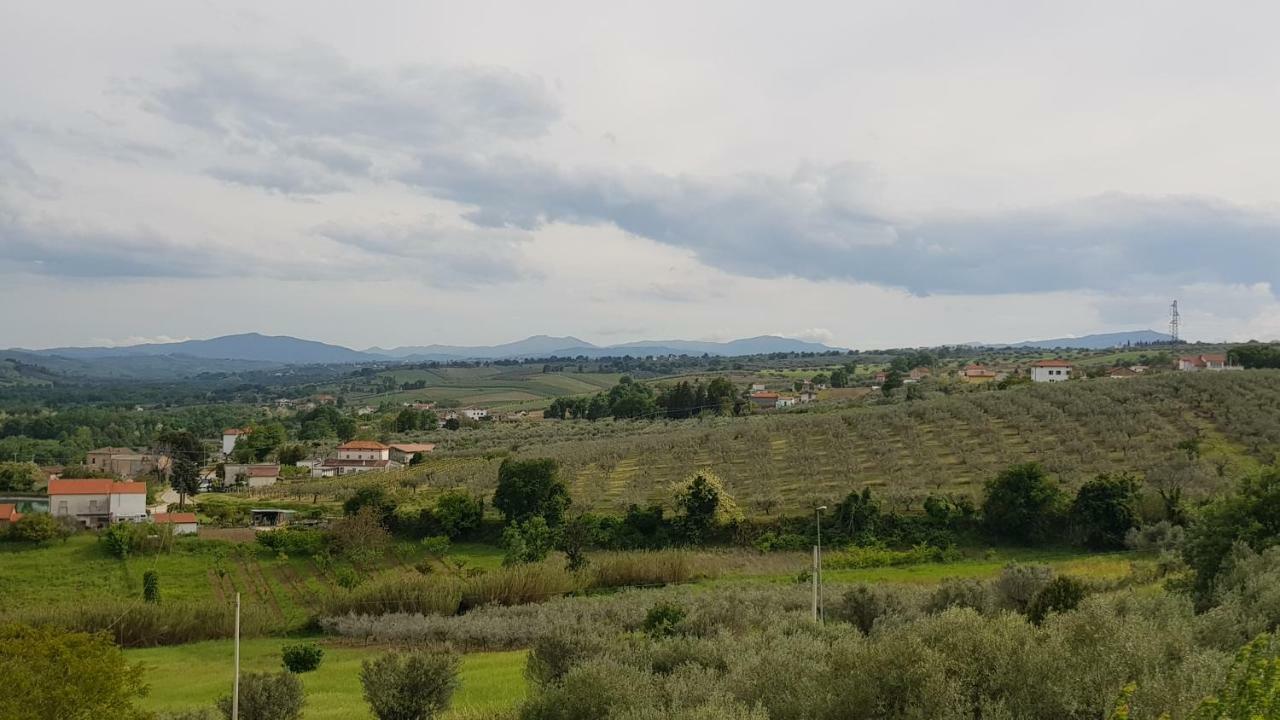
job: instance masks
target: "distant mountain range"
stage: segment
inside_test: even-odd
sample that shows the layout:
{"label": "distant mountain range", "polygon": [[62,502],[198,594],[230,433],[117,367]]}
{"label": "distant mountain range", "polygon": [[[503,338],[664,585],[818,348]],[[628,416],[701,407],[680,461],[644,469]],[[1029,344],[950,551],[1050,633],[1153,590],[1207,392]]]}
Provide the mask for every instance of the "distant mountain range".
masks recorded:
{"label": "distant mountain range", "polygon": [[678,354],[731,356],[781,352],[825,352],[839,349],[820,344],[774,336],[763,336],[720,343],[682,340],[634,342],[603,347],[574,337],[533,336],[520,341],[490,346],[424,345],[360,351],[341,346],[291,337],[247,333],[199,340],[114,347],[64,347],[35,350],[15,349],[0,352],[0,357],[8,357],[24,362],[35,362],[43,357],[45,366],[60,366],[59,370],[83,374],[87,365],[107,365],[112,367],[111,375],[129,375],[128,366],[149,366],[167,361],[202,371],[232,371],[226,363],[209,361],[231,361],[260,369],[276,365],[345,364],[379,362],[416,362],[470,360],[499,360],[544,357],[579,357],[674,355]]}
{"label": "distant mountain range", "polygon": [[982,346],[993,347],[1058,349],[1104,349],[1147,344],[1172,342],[1173,337],[1167,334],[1149,330],[1132,331],[1092,334],[1083,336],[1027,341],[1009,344],[993,344],[981,343]]}

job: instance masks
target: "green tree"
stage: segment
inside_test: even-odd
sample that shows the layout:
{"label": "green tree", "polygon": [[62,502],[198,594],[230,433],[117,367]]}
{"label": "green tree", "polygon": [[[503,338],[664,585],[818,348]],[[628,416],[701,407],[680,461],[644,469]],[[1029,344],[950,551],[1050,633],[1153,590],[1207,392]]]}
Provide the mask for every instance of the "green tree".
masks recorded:
{"label": "green tree", "polygon": [[[31,492],[44,477],[36,463],[4,462],[0,464],[0,491],[23,492]],[[82,477],[78,475],[69,475],[66,477]]]}
{"label": "green tree", "polygon": [[522,460],[505,459],[500,466],[497,488],[492,503],[503,515],[507,523],[522,522],[537,516],[543,517],[550,526],[558,526],[571,502],[567,486],[558,476],[558,465],[555,460],[547,458]]}
{"label": "green tree", "polygon": [[432,516],[442,532],[450,539],[460,539],[478,530],[483,520],[484,504],[483,500],[463,492],[451,491],[439,496],[432,511]]}
{"label": "green tree", "polygon": [[902,373],[896,369],[890,369],[886,374],[885,380],[881,383],[881,392],[886,396],[891,395],[893,391],[903,386],[904,383]]}
{"label": "green tree", "polygon": [[397,504],[384,487],[375,485],[358,488],[356,492],[343,503],[344,514],[349,516],[356,515],[362,508],[370,508],[384,525],[390,524],[395,513]]}
{"label": "green tree", "polygon": [[1058,488],[1053,485],[1037,462],[1011,466],[985,485],[986,495],[983,506],[983,522],[988,532],[996,537],[1019,542],[1037,542],[1047,539],[1057,524],[1061,514],[1062,496]]}
{"label": "green tree", "polygon": [[296,466],[297,463],[306,459],[307,455],[307,451],[304,446],[297,444],[283,446],[279,451],[278,456],[279,463],[283,465]]}
{"label": "green tree", "polygon": [[1195,571],[1195,587],[1202,601],[1209,597],[1219,574],[1229,566],[1232,547],[1237,543],[1242,543],[1258,552],[1280,543],[1280,467],[1271,467],[1241,479],[1234,493],[1214,500],[1204,507],[1188,529],[1183,555],[1190,568]]}
{"label": "green tree", "polygon": [[1082,582],[1069,576],[1057,576],[1048,582],[1033,598],[1027,610],[1028,619],[1039,626],[1051,613],[1069,612],[1076,609],[1085,596],[1086,588]]}
{"label": "green tree", "polygon": [[158,572],[153,569],[149,569],[143,572],[143,593],[144,601],[150,603],[159,603],[160,599],[160,589]]}
{"label": "green tree", "polygon": [[[291,672],[267,673],[249,672],[241,675],[239,686],[239,696],[238,711],[240,720],[295,720],[300,717],[305,703],[304,689],[300,679]],[[228,694],[219,699],[217,705],[226,718],[231,719],[232,699]]]}
{"label": "green tree", "polygon": [[588,563],[586,551],[595,538],[595,526],[589,516],[579,514],[568,519],[564,524],[560,531],[557,543],[557,548],[566,555],[566,568],[572,572],[577,572],[585,568]]}
{"label": "green tree", "polygon": [[504,550],[504,565],[514,565],[539,562],[544,561],[556,544],[557,534],[546,522],[544,518],[536,516],[522,523],[512,523],[504,529],[502,539]]}
{"label": "green tree", "polygon": [[832,371],[830,375],[830,386],[834,388],[843,388],[848,386],[849,380],[849,375],[845,368],[841,367]]}
{"label": "green tree", "polygon": [[198,494],[200,483],[200,468],[207,458],[207,447],[189,430],[174,430],[159,434],[156,444],[161,451],[170,457],[172,462],[169,480],[171,485],[179,495],[179,507],[185,508],[186,497]]}
{"label": "green tree", "polygon": [[1094,550],[1120,549],[1124,547],[1126,534],[1138,524],[1137,509],[1138,482],[1132,476],[1122,474],[1118,475],[1101,475],[1080,487],[1070,509],[1071,523],[1085,545]]}
{"label": "green tree", "polygon": [[688,484],[677,493],[676,504],[684,512],[677,520],[677,525],[687,541],[697,544],[704,540],[714,525],[716,514],[720,504],[720,494],[716,484],[712,482],[702,473],[697,473]]}
{"label": "green tree", "polygon": [[657,405],[654,393],[651,387],[643,383],[635,382],[631,377],[624,375],[614,387],[610,389],[607,400],[609,409],[612,415],[617,418],[635,418],[653,416],[657,410]]}
{"label": "green tree", "polygon": [[333,429],[338,439],[344,443],[354,438],[358,432],[358,426],[355,420],[350,417],[343,416],[338,418],[332,422]]}
{"label": "green tree", "polygon": [[117,720],[143,720],[152,716],[134,704],[146,695],[142,663],[131,664],[107,634],[66,632],[49,627],[36,628],[14,624],[0,625],[0,673],[4,686],[0,696],[0,718],[40,720],[97,720],[102,717]]}
{"label": "green tree", "polygon": [[388,653],[374,660],[363,660],[360,676],[364,696],[377,720],[430,720],[441,715],[447,709],[458,686],[460,658],[452,652],[415,651],[408,653]]}
{"label": "green tree", "polygon": [[1229,671],[1222,689],[1215,695],[1207,699],[1189,716],[1191,720],[1269,720],[1280,716],[1280,659],[1274,636],[1262,635],[1241,649]]}

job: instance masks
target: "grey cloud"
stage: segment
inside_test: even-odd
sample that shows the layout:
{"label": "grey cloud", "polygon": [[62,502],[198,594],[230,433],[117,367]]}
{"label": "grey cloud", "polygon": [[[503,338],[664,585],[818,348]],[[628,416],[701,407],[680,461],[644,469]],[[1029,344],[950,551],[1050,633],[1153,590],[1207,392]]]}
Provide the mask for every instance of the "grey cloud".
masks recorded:
{"label": "grey cloud", "polygon": [[[559,116],[558,102],[541,81],[499,68],[408,66],[387,70],[356,67],[328,47],[312,44],[281,52],[203,48],[188,49],[179,55],[175,81],[158,87],[142,88],[145,108],[177,123],[204,130],[229,142],[267,143],[332,165],[336,170],[348,172],[362,163],[349,147],[354,144],[418,148],[469,140],[485,142],[505,138],[530,138],[542,135]],[[346,147],[338,147],[332,140],[341,140]]]}
{"label": "grey cloud", "polygon": [[432,217],[410,224],[387,223],[364,225],[345,223],[327,223],[314,229],[315,234],[346,247],[358,249],[379,261],[393,265],[401,272],[427,280],[438,286],[457,287],[507,282],[533,277],[533,273],[520,263],[518,246],[528,240],[527,233],[506,229],[455,227],[442,225]]}
{"label": "grey cloud", "polygon": [[207,175],[231,184],[260,188],[287,195],[312,195],[343,191],[349,188],[347,183],[329,173],[311,167],[299,167],[292,164],[280,164],[264,167],[247,167],[215,166],[204,169]]}

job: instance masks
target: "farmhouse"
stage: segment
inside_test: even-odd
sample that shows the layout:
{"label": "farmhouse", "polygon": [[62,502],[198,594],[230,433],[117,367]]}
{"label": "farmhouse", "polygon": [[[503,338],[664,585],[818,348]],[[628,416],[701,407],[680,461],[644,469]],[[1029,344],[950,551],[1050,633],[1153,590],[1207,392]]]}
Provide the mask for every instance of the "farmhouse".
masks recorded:
{"label": "farmhouse", "polygon": [[768,391],[751,392],[750,399],[754,406],[761,409],[772,409],[776,407],[780,396],[779,393]]}
{"label": "farmhouse", "polygon": [[8,503],[2,503],[0,506],[0,529],[6,528],[21,519],[22,514],[18,512],[16,504]]}
{"label": "farmhouse", "polygon": [[238,441],[244,436],[249,434],[248,429],[234,428],[229,428],[222,431],[222,440],[221,451],[224,456],[229,456],[233,451]]}
{"label": "farmhouse", "polygon": [[113,447],[106,447],[87,451],[85,464],[90,467],[118,475],[125,478],[134,478],[144,474],[156,471],[167,474],[170,466],[170,460],[167,456],[156,453],[140,453],[129,448]]}
{"label": "farmhouse", "polygon": [[1073,366],[1067,361],[1060,359],[1038,360],[1031,365],[1031,378],[1033,382],[1058,382],[1065,381],[1070,379]]}
{"label": "farmhouse", "polygon": [[794,406],[797,402],[797,398],[793,396],[778,396],[775,406],[777,408],[782,408]]}
{"label": "farmhouse", "polygon": [[983,366],[979,364],[970,364],[958,372],[961,381],[968,383],[981,384],[998,380],[998,373],[994,370]]}
{"label": "farmhouse", "polygon": [[363,440],[353,440],[339,446],[337,450],[338,454],[336,458],[330,458],[312,467],[312,477],[329,477],[402,467],[401,463],[390,459],[391,447],[378,442]]}
{"label": "farmhouse", "polygon": [[195,513],[156,513],[151,516],[152,522],[161,525],[167,525],[171,526],[175,535],[193,535],[198,534],[198,522]]}
{"label": "farmhouse", "polygon": [[51,515],[72,518],[89,528],[100,528],[115,522],[126,521],[138,522],[146,520],[146,484],[142,482],[118,482],[108,479],[51,479],[48,486],[49,506]]}
{"label": "farmhouse", "polygon": [[244,485],[250,488],[266,487],[275,484],[279,479],[281,467],[277,464],[238,464],[228,463],[223,465],[223,485]]}
{"label": "farmhouse", "polygon": [[417,453],[431,453],[434,449],[435,443],[394,443],[389,446],[389,459],[402,464],[408,464]]}
{"label": "farmhouse", "polygon": [[1226,354],[1201,354],[1197,355],[1180,357],[1177,362],[1177,368],[1181,371],[1220,371],[1241,369],[1237,366],[1230,365]]}

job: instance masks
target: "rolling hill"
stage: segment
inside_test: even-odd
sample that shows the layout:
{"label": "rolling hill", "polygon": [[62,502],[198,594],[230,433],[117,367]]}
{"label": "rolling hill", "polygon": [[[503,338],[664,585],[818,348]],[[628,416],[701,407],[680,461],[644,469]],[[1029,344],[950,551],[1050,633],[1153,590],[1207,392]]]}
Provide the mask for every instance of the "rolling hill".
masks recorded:
{"label": "rolling hill", "polygon": [[1171,335],[1150,330],[1139,330],[1109,333],[1093,334],[1076,337],[1068,337],[1040,340],[1033,340],[1001,345],[986,345],[992,347],[1032,348],[1053,349],[1063,348],[1076,349],[1103,349],[1171,342]]}

